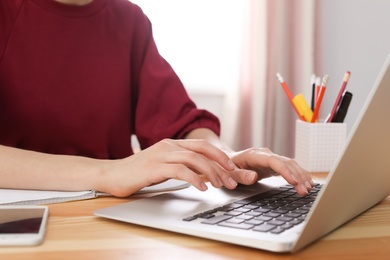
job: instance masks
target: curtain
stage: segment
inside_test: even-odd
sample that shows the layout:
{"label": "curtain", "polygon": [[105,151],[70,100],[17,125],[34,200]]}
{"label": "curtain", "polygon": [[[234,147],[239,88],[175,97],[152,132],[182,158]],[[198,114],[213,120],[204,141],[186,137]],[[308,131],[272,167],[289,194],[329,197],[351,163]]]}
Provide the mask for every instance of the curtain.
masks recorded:
{"label": "curtain", "polygon": [[236,138],[233,147],[237,149],[243,149],[254,146],[261,147],[267,147],[277,153],[294,158],[295,121],[297,117],[288,99],[276,78],[276,73],[280,72],[294,96],[301,92],[309,103],[311,95],[310,78],[314,70],[314,54],[315,38],[314,32],[315,2],[308,0],[266,0],[262,1],[251,0],[250,13],[245,31],[241,77],[238,93],[239,105],[237,117]]}

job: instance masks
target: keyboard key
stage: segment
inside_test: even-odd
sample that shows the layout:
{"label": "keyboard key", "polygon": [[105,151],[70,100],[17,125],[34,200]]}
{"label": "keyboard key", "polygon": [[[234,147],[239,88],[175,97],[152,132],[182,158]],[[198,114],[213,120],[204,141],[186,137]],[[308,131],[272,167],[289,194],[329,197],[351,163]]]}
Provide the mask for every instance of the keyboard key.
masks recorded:
{"label": "keyboard key", "polygon": [[236,202],[228,204],[226,205],[232,208],[239,208],[243,206],[242,204],[238,203],[234,203]]}
{"label": "keyboard key", "polygon": [[251,209],[249,208],[242,207],[237,209],[233,210],[236,212],[246,213],[251,211]]}
{"label": "keyboard key", "polygon": [[286,230],[280,227],[277,227],[273,229],[270,231],[272,234],[279,234],[283,232],[284,231]]}
{"label": "keyboard key", "polygon": [[306,214],[310,211],[307,209],[297,209],[292,212],[300,214],[303,215],[301,214]]}
{"label": "keyboard key", "polygon": [[249,220],[245,221],[245,223],[255,225],[259,225],[264,223],[265,222],[260,220],[254,219]]}
{"label": "keyboard key", "polygon": [[285,224],[279,227],[285,230],[290,228],[294,226],[295,226],[295,225],[288,223]]}
{"label": "keyboard key", "polygon": [[271,220],[266,223],[268,224],[278,226],[285,224],[285,221],[275,220],[276,219],[272,220]]}
{"label": "keyboard key", "polygon": [[260,207],[260,205],[249,204],[242,207],[245,209],[252,209],[250,210],[256,209]]}
{"label": "keyboard key", "polygon": [[273,218],[272,217],[262,216],[264,215],[257,217],[254,218],[257,220],[265,221],[269,221]]}
{"label": "keyboard key", "polygon": [[250,212],[245,213],[245,215],[247,215],[255,217],[259,216],[263,213],[252,211]]}
{"label": "keyboard key", "polygon": [[244,213],[240,212],[234,211],[228,211],[230,212],[226,212],[225,215],[234,216],[238,216]]}
{"label": "keyboard key", "polygon": [[255,217],[250,215],[244,214],[237,216],[237,218],[247,220],[249,220]]}
{"label": "keyboard key", "polygon": [[297,218],[301,216],[302,214],[290,212],[291,213],[287,213],[283,215],[287,217]]}
{"label": "keyboard key", "polygon": [[299,219],[295,219],[289,222],[291,224],[297,225],[295,224],[299,224],[304,221]]}
{"label": "keyboard key", "polygon": [[184,218],[183,221],[192,221],[198,218],[196,216],[192,216],[190,217]]}
{"label": "keyboard key", "polygon": [[207,219],[212,218],[216,216],[213,214],[206,214],[198,216],[200,218],[201,218]]}
{"label": "keyboard key", "polygon": [[290,211],[286,209],[282,209],[281,208],[277,209],[271,212],[281,214],[285,214],[289,212]]}
{"label": "keyboard key", "polygon": [[201,223],[206,224],[210,224],[212,225],[217,224],[221,222],[229,219],[233,217],[226,215],[218,215],[220,216],[216,216],[212,218],[210,218],[201,222]]}
{"label": "keyboard key", "polygon": [[272,211],[270,209],[260,208],[253,210],[255,212],[266,213]]}
{"label": "keyboard key", "polygon": [[267,224],[264,224],[256,226],[252,229],[255,231],[263,232],[267,232],[275,228],[276,228],[276,226]]}
{"label": "keyboard key", "polygon": [[276,220],[287,222],[293,220],[293,218],[291,217],[281,216],[283,217],[277,217]]}
{"label": "keyboard key", "polygon": [[232,223],[239,224],[244,222],[245,220],[244,219],[236,218],[232,218],[225,221],[228,223]]}
{"label": "keyboard key", "polygon": [[250,224],[244,223],[240,223],[238,224],[234,223],[222,222],[217,225],[219,226],[229,227],[233,228],[242,229],[246,229],[246,230],[250,229],[254,227],[255,226]]}
{"label": "keyboard key", "polygon": [[271,217],[274,218],[278,217],[282,214],[277,213],[269,212],[268,213],[264,213],[263,216]]}
{"label": "keyboard key", "polygon": [[268,204],[270,205],[266,205],[261,208],[263,209],[265,209],[274,210],[276,209],[280,206],[276,205],[272,205]]}

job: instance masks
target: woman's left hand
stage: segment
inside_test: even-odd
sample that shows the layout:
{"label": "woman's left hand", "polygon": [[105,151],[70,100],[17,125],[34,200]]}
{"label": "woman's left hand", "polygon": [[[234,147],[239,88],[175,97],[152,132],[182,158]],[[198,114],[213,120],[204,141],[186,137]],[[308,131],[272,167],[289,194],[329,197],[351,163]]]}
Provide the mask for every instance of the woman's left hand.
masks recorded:
{"label": "woman's left hand", "polygon": [[249,185],[253,184],[259,180],[268,177],[280,175],[289,183],[294,186],[299,195],[306,195],[310,191],[314,184],[309,173],[304,169],[293,159],[278,155],[266,148],[252,148],[238,152],[233,152],[229,154],[232,160],[238,168],[231,172],[231,177],[239,183]]}

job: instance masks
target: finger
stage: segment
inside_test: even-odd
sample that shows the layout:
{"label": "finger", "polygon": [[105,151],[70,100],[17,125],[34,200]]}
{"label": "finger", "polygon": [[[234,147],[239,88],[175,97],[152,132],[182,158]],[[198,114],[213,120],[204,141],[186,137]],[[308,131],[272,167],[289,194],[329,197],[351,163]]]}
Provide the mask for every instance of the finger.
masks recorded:
{"label": "finger", "polygon": [[287,180],[287,182],[294,186],[299,195],[304,195],[308,194],[308,192],[312,187],[311,183],[308,181],[310,178],[307,172],[297,164],[295,160],[289,159],[283,159],[273,158],[274,161],[270,163],[275,165],[275,170],[283,177]]}
{"label": "finger", "polygon": [[291,169],[295,177],[296,176],[300,176],[306,187],[306,188],[311,189],[315,185],[309,172],[304,169],[299,165],[297,161],[292,159],[286,158],[287,162],[288,162]]}
{"label": "finger", "polygon": [[230,176],[237,182],[246,185],[251,185],[258,181],[259,180],[259,176],[257,172],[252,170],[248,170],[244,169],[236,168],[234,171],[230,172]]}
{"label": "finger", "polygon": [[167,153],[164,159],[166,163],[175,164],[179,163],[184,165],[194,172],[198,174],[202,174],[206,176],[214,187],[220,188],[224,185],[228,188],[236,188],[237,184],[230,176],[227,171],[223,169],[220,165],[209,159],[203,155],[192,151],[186,150],[181,150],[183,151],[178,151]]}
{"label": "finger", "polygon": [[180,164],[166,164],[156,173],[158,177],[158,178],[169,179],[176,179],[185,181],[191,184],[199,190],[201,191],[205,191],[209,188],[207,186],[200,176],[184,165]]}
{"label": "finger", "polygon": [[205,140],[199,139],[189,139],[187,140],[169,140],[167,141],[173,142],[178,146],[182,148],[196,152],[202,154],[208,158],[218,163],[219,164],[225,169],[229,171],[234,170],[236,166],[234,164],[228,156],[228,155],[218,148]]}

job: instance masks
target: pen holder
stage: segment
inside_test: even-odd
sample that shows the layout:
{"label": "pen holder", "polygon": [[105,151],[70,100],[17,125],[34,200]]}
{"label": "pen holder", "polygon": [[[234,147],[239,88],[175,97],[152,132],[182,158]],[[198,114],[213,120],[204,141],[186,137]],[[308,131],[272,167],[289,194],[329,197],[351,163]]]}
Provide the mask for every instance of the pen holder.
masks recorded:
{"label": "pen holder", "polygon": [[296,127],[295,150],[295,158],[300,165],[310,172],[326,172],[330,171],[343,148],[345,144],[347,132],[347,125],[344,123],[309,123],[301,120],[296,120]]}

